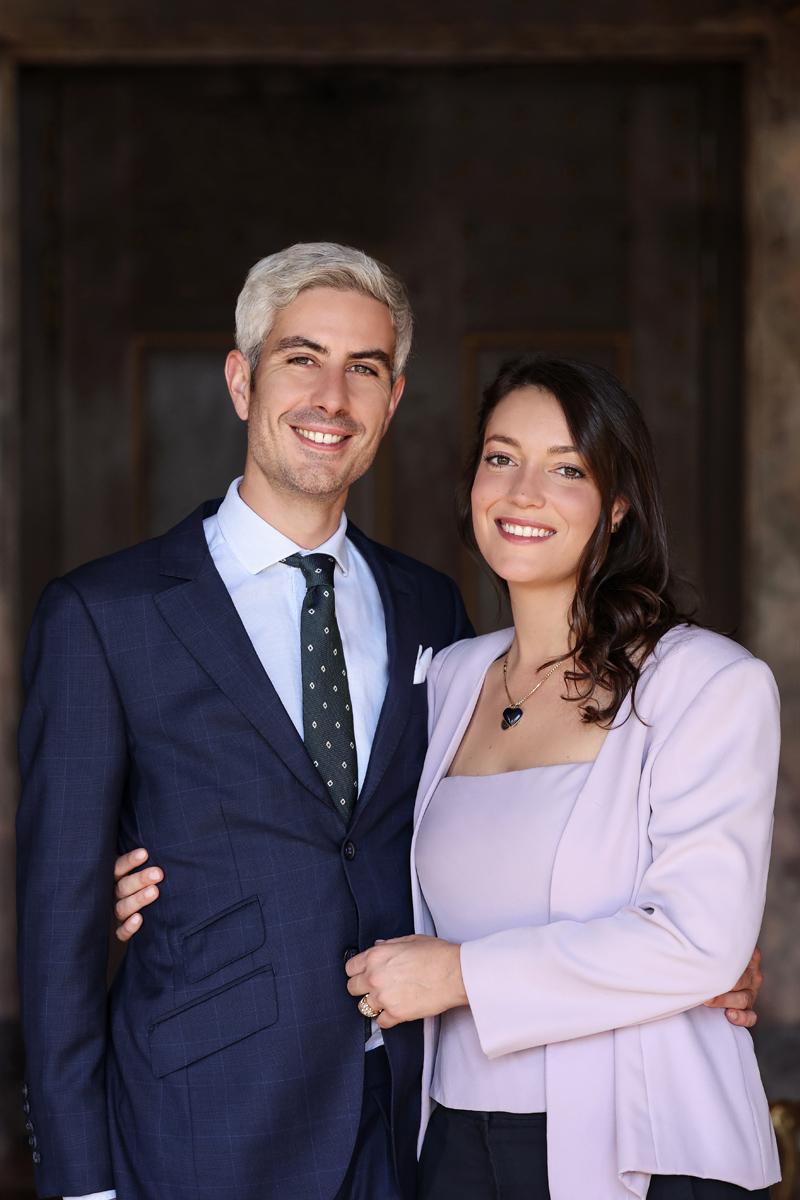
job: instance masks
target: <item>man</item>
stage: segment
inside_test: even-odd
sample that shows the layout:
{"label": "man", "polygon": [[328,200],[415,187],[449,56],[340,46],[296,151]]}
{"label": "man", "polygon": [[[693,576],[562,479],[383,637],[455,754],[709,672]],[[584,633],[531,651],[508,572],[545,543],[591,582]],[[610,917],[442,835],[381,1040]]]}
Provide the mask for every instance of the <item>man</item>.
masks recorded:
{"label": "man", "polygon": [[[26,656],[28,698],[20,736],[24,789],[19,818],[20,963],[28,1069],[25,1100],[40,1194],[119,1196],[119,1200],[391,1200],[413,1196],[421,1044],[417,1027],[401,1026],[381,1037],[347,994],[344,961],[376,940],[411,932],[408,861],[412,809],[426,738],[425,665],[439,648],[472,632],[454,584],[432,570],[371,542],[343,517],[348,488],[369,466],[402,396],[412,319],[403,287],[387,270],[353,249],[324,244],[293,247],[255,264],[237,304],[237,347],[226,360],[226,381],[239,418],[248,422],[247,464],[221,503],[208,503],[165,536],[81,568],[49,586],[37,610]],[[115,852],[141,845],[169,881],[105,999],[107,892]]]}
{"label": "man", "polygon": [[[37,611],[26,655],[27,700],[20,737],[24,789],[19,816],[20,966],[28,1061],[27,1098],[40,1195],[117,1192],[121,1200],[290,1200],[412,1194],[420,1046],[416,1028],[392,1037],[387,1053],[347,993],[344,960],[376,939],[409,933],[408,853],[414,796],[425,748],[426,698],[420,661],[471,630],[452,581],[367,539],[343,517],[348,488],[368,467],[401,399],[412,318],[404,290],[391,273],[357,251],[330,245],[295,246],[254,266],[237,305],[237,348],[226,360],[226,379],[237,414],[249,424],[246,469],[221,504],[208,504],[164,536],[79,569],[48,587]],[[146,846],[171,883],[114,981],[107,1017],[105,988],[108,891],[117,847]]]}

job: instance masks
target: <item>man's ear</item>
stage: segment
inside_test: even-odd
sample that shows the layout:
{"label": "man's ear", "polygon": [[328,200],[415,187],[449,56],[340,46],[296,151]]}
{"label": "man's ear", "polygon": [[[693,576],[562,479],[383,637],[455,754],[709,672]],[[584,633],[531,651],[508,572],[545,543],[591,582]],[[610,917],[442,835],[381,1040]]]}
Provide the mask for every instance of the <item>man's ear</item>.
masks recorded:
{"label": "man's ear", "polygon": [[404,391],[406,382],[406,375],[400,375],[394,383],[392,388],[384,426],[384,434],[392,420]]}
{"label": "man's ear", "polygon": [[249,363],[245,356],[238,350],[233,350],[228,355],[225,362],[225,376],[228,389],[236,412],[241,421],[248,421],[251,391],[251,372]]}

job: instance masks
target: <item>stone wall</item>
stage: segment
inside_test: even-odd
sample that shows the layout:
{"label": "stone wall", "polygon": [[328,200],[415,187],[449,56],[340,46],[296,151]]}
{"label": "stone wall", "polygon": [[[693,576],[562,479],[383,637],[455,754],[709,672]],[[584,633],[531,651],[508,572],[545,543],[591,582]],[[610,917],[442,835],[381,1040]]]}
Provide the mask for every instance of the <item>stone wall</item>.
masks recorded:
{"label": "stone wall", "polygon": [[767,972],[759,1053],[773,1092],[800,1096],[800,944],[796,935],[800,908],[800,522],[800,85],[800,30],[796,20],[790,30],[778,22],[771,27],[763,52],[751,65],[748,95],[748,152],[746,168],[748,259],[746,335],[746,548],[743,583],[749,645],[772,665],[781,690],[784,735],[769,898],[762,936]]}

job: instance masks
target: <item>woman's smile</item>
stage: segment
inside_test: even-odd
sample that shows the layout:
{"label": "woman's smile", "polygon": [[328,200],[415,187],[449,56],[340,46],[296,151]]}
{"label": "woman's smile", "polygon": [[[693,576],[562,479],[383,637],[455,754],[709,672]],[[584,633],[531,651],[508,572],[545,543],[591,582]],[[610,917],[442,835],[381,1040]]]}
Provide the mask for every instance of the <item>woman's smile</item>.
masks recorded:
{"label": "woman's smile", "polygon": [[557,531],[553,527],[514,518],[499,517],[495,519],[495,524],[504,539],[513,543],[526,544],[541,543],[554,537]]}

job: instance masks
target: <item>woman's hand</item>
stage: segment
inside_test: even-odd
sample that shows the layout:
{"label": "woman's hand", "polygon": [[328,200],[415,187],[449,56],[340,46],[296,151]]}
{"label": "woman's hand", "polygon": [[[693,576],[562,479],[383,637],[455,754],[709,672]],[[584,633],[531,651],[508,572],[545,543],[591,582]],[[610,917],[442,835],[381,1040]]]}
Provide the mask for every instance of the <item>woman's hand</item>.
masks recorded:
{"label": "woman's hand", "polygon": [[346,963],[348,993],[355,997],[369,995],[369,1004],[375,1010],[382,1010],[377,1020],[380,1027],[386,1029],[400,1023],[434,1015],[468,1003],[461,972],[459,946],[435,937],[412,935],[377,943],[374,947],[355,956]]}
{"label": "woman's hand", "polygon": [[143,848],[138,848],[117,858],[114,869],[116,902],[114,908],[117,921],[116,937],[122,942],[127,942],[141,926],[143,919],[139,911],[155,901],[159,895],[158,885],[164,878],[163,872],[159,867],[150,868],[144,871],[138,870],[147,859],[149,853]]}

